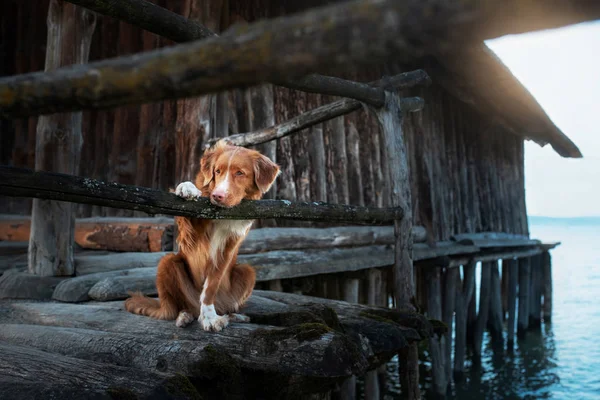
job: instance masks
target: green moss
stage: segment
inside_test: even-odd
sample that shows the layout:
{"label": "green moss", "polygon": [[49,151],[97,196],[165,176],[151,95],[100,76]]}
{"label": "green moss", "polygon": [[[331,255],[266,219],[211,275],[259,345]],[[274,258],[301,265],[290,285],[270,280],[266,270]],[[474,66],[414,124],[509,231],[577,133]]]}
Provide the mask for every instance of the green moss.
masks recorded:
{"label": "green moss", "polygon": [[394,323],[396,322],[391,319],[386,318],[380,315],[374,314],[370,312],[369,312],[364,311],[359,313],[359,316],[370,319],[385,323],[396,324]]}
{"label": "green moss", "polygon": [[250,314],[250,316],[253,322],[261,324],[285,327],[291,327],[299,325],[312,323],[323,324],[336,331],[343,332],[337,313],[330,307],[320,304],[307,304],[283,312]]}
{"label": "green moss", "polygon": [[138,396],[131,390],[126,388],[118,387],[109,387],[106,391],[109,396],[114,400],[137,400]]}
{"label": "green moss", "polygon": [[287,328],[274,330],[260,329],[255,330],[252,334],[253,337],[257,339],[266,339],[272,342],[284,340],[292,337],[300,342],[319,339],[323,335],[327,333],[333,332],[333,329],[322,323],[309,322],[296,325]]}
{"label": "green moss", "polygon": [[202,397],[191,382],[187,377],[183,375],[178,373],[171,377],[167,378],[167,379],[164,385],[166,390],[169,395],[176,397],[181,397],[187,399],[202,400]]}

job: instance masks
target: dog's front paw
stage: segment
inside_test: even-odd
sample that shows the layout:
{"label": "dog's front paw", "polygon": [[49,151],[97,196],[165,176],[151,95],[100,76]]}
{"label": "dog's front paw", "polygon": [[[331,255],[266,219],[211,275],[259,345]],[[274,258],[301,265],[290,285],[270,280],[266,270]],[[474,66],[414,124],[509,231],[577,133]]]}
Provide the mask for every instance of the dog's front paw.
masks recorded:
{"label": "dog's front paw", "polygon": [[175,192],[176,195],[187,200],[194,200],[201,197],[201,193],[195,185],[191,181],[187,181],[179,184],[176,189]]}
{"label": "dog's front paw", "polygon": [[205,331],[209,331],[218,332],[228,326],[229,322],[229,316],[220,316],[216,314],[211,314],[207,313],[200,316],[199,321],[202,327]]}

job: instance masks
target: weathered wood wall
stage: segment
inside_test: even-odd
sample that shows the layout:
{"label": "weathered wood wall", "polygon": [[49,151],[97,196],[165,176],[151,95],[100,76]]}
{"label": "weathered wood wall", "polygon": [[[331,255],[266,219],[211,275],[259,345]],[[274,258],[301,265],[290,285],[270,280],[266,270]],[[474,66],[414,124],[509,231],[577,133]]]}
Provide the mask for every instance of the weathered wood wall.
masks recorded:
{"label": "weathered wood wall", "polygon": [[[453,98],[437,85],[410,94],[425,97],[426,109],[405,118],[405,131],[410,164],[415,224],[427,226],[433,233],[432,239],[444,240],[454,233],[480,231],[528,232],[524,194],[523,141],[494,124],[492,118],[479,114],[469,106]],[[187,177],[196,166],[182,160],[195,160],[204,139],[255,129],[256,112],[252,108],[253,97],[241,89],[217,96],[209,103],[212,131],[202,132],[204,125],[195,125],[185,100],[85,113],[80,175],[156,188],[167,189]],[[382,152],[379,128],[375,117],[362,110],[276,142],[276,158],[283,172],[278,182],[276,197],[294,200],[324,200],[332,202],[385,206],[389,203],[385,162]],[[0,75],[9,75],[44,69],[46,0],[7,0],[0,3]],[[267,0],[214,0],[207,2],[192,0],[157,0],[158,4],[182,15],[203,20],[206,13],[212,29],[220,33],[232,24],[289,13],[321,2],[298,2]],[[167,40],[106,17],[98,18],[89,60],[102,59],[173,44]],[[36,118],[24,120],[0,122],[1,136],[0,163],[33,168]],[[328,97],[268,86],[273,90],[273,112],[276,124],[301,112],[332,100]],[[416,68],[427,68],[427,60],[409,66],[390,64],[363,71],[345,71],[339,76],[362,81],[368,81]],[[6,213],[29,214],[31,201],[17,198],[0,198],[0,208]],[[78,205],[78,217],[133,215],[130,211]],[[278,221],[277,225],[291,225],[285,221]]]}

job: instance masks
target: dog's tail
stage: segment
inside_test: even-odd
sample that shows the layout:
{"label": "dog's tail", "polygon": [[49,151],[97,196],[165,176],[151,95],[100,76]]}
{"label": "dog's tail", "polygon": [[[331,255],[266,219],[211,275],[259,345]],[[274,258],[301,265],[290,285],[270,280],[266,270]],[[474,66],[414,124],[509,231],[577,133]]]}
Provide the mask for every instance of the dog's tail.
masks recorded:
{"label": "dog's tail", "polygon": [[159,300],[147,297],[140,292],[133,293],[128,293],[131,297],[126,300],[124,306],[127,311],[132,313],[151,317],[152,318],[164,320],[174,320],[177,316],[177,310],[173,307],[169,306],[169,304],[162,304]]}

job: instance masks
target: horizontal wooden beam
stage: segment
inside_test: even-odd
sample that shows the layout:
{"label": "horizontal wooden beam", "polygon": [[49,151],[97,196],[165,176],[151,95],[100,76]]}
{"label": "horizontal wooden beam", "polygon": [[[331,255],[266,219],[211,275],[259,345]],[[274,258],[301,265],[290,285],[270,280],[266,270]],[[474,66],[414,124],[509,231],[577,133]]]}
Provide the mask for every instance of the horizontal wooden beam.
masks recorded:
{"label": "horizontal wooden beam", "polygon": [[[381,62],[388,59],[409,62],[428,54],[443,52],[501,34],[513,33],[514,27],[542,18],[530,12],[563,6],[564,10],[573,8],[573,1],[557,0],[551,8],[542,0],[524,2],[515,0],[506,2],[469,0],[458,2],[409,0],[405,1],[382,0],[378,1],[350,1],[310,10],[302,13],[235,27],[221,36],[139,54],[59,69],[48,73],[34,73],[0,79],[0,116],[16,117],[145,103],[168,99],[194,96],[267,81],[279,82],[311,73],[333,71],[351,64],[355,67]],[[589,12],[581,18],[593,19],[600,10],[587,0]],[[507,13],[506,9],[523,13]]]}
{"label": "horizontal wooden beam", "polygon": [[66,0],[69,2],[88,9],[97,13],[115,18],[153,33],[176,42],[186,42],[218,36],[217,34],[198,22],[186,18],[178,14],[145,0]]}
{"label": "horizontal wooden beam", "polygon": [[[145,0],[70,0],[70,2],[96,12],[116,18],[177,42],[185,42],[219,36],[214,32],[195,21],[190,20]],[[297,79],[286,79],[273,83],[293,89],[314,93],[318,93],[355,99],[377,107],[383,105],[385,98],[384,91],[367,84],[349,81],[339,78],[315,74],[311,74]]]}
{"label": "horizontal wooden beam", "polygon": [[130,55],[83,65],[58,69],[47,73],[33,73],[0,79],[0,116],[14,117],[146,103],[168,99],[195,96],[270,81],[281,81],[319,71],[330,71],[353,64],[363,65],[380,62],[395,54],[422,54],[405,40],[400,39],[406,26],[414,26],[413,16],[406,13],[406,5],[390,0],[375,2],[354,1],[316,9],[291,16],[277,18],[231,29],[222,36],[160,49],[140,54]]}
{"label": "horizontal wooden beam", "polygon": [[[226,139],[233,144],[240,146],[253,146],[284,137],[333,118],[358,110],[362,107],[362,103],[354,99],[343,99],[315,108],[282,123],[247,133],[242,133],[229,136]],[[391,90],[399,90],[421,85],[428,85],[432,82],[426,72],[422,70],[416,70],[389,77],[367,84],[359,84],[374,88],[381,86]],[[401,98],[401,110],[408,112],[420,111],[424,106],[424,99],[417,97]],[[220,139],[216,138],[208,141],[205,147],[210,147]],[[385,91],[376,88],[383,96]],[[321,77],[320,80],[328,77]]]}
{"label": "horizontal wooden beam", "polygon": [[292,202],[285,200],[274,200],[244,201],[238,206],[231,208],[214,207],[207,198],[201,198],[196,201],[186,201],[173,194],[148,188],[105,182],[76,176],[0,166],[0,194],[10,196],[31,197],[88,204],[141,211],[151,214],[166,214],[211,219],[251,219],[270,218],[338,222],[345,222],[355,224],[376,224],[387,223],[402,217],[402,211],[397,208],[373,208],[330,204],[318,202]]}

